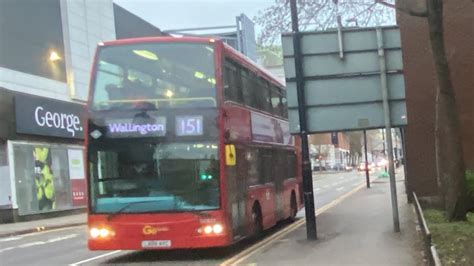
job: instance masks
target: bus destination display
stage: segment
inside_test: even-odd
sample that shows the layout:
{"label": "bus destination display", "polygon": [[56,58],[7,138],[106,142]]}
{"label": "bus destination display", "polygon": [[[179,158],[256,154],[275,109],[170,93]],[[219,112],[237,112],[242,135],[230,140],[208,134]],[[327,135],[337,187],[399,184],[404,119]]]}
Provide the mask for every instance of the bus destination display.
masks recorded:
{"label": "bus destination display", "polygon": [[176,119],[176,135],[179,136],[198,136],[203,135],[203,117],[201,116],[177,116]]}
{"label": "bus destination display", "polygon": [[[160,117],[162,116],[144,120],[140,119],[116,119],[107,121],[107,136],[112,138],[129,137],[158,137],[166,135],[167,125],[166,117]],[[192,116],[176,116],[175,121],[175,132],[176,136],[199,136],[203,135],[203,116],[198,116],[194,115]]]}

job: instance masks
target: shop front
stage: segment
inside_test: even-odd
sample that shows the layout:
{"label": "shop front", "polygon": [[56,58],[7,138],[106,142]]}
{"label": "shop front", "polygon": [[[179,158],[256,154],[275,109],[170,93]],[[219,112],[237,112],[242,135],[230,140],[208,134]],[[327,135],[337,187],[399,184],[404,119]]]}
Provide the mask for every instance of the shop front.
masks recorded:
{"label": "shop front", "polygon": [[9,119],[0,119],[0,127],[4,127],[4,131],[0,131],[0,210],[1,222],[6,222],[26,220],[39,216],[46,217],[56,215],[60,211],[71,211],[86,208],[86,188],[83,141],[84,137],[84,106],[80,104],[23,94],[0,89],[0,97],[5,104],[0,109],[1,115],[10,115]]}

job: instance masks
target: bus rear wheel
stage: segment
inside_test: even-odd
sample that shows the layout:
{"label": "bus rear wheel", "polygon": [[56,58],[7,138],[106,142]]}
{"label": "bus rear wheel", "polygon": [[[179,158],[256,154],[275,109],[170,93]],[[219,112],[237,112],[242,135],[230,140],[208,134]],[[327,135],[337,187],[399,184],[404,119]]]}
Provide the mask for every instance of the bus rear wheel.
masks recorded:
{"label": "bus rear wheel", "polygon": [[254,203],[252,210],[252,215],[254,230],[254,236],[258,237],[262,235],[263,231],[263,222],[261,208],[257,201],[256,203]]}
{"label": "bus rear wheel", "polygon": [[294,222],[296,220],[297,210],[297,206],[296,197],[294,192],[291,193],[290,204],[290,215],[288,219],[290,222]]}

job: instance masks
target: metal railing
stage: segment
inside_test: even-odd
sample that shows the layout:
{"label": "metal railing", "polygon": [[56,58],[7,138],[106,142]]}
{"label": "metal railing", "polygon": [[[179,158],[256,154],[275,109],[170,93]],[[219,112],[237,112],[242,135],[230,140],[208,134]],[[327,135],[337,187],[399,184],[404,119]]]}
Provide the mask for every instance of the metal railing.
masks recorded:
{"label": "metal railing", "polygon": [[438,255],[438,253],[435,247],[432,242],[432,236],[425,219],[423,213],[423,211],[418,200],[417,196],[415,192],[413,192],[413,197],[417,216],[419,225],[420,226],[423,238],[424,245],[425,255],[428,261],[428,264],[432,266],[440,266],[442,265]]}

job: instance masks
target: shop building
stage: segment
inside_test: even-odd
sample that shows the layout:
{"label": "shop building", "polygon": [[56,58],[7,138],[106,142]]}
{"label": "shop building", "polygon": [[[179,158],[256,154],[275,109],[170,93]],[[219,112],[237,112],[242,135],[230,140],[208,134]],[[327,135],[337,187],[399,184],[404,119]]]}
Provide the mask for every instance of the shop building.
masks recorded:
{"label": "shop building", "polygon": [[[117,35],[121,38],[160,35],[159,29],[116,5],[110,0],[93,1],[36,0],[17,0],[15,1],[0,1],[0,111],[0,223],[32,219],[38,216],[49,216],[84,209],[86,205],[86,191],[84,167],[84,109],[88,94],[89,71],[97,43],[107,40],[115,40]],[[118,17],[113,12],[121,12]],[[135,30],[130,27],[133,23]]]}

